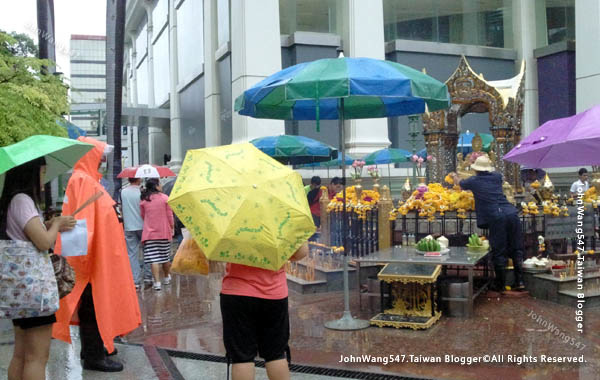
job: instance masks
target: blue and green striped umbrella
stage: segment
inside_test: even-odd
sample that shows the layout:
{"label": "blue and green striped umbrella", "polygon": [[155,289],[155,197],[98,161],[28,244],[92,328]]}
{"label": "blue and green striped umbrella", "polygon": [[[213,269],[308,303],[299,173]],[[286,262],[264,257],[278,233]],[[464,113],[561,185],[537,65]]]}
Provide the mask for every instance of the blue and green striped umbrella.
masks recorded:
{"label": "blue and green striped umbrella", "polygon": [[445,84],[419,71],[395,62],[366,58],[352,58],[342,57],[333,59],[322,59],[292,66],[270,76],[244,92],[235,100],[235,109],[239,114],[258,118],[292,120],[313,120],[354,119],[388,117],[424,113],[426,104],[430,112],[449,107],[449,95]]}
{"label": "blue and green striped umbrella", "polygon": [[338,156],[338,151],[333,147],[319,141],[304,136],[288,135],[280,135],[278,136],[269,136],[257,138],[251,141],[253,145],[264,153],[272,157],[283,164],[295,165],[296,164],[306,164],[327,161],[334,159]]}

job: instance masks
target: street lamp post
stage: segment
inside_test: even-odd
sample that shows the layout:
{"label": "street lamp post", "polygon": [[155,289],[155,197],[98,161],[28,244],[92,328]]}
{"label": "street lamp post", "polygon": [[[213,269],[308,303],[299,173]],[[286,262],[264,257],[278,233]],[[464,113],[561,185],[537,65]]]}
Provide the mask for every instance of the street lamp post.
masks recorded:
{"label": "street lamp post", "polygon": [[[409,115],[408,117],[409,131],[409,135],[410,139],[409,140],[412,146],[412,150],[413,156],[417,153],[416,149],[417,139],[420,133],[419,128],[419,115]],[[413,163],[412,183],[415,188],[417,185],[416,172],[416,168],[417,162],[411,159]]]}

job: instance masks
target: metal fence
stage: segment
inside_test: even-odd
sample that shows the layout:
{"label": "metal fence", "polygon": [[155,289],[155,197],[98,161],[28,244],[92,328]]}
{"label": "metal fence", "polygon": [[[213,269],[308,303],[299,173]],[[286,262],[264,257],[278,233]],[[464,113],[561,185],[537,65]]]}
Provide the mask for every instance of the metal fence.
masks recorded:
{"label": "metal fence", "polygon": [[[358,213],[352,212],[346,212],[347,226],[347,245],[346,247],[348,255],[355,257],[360,257],[379,250],[378,225],[378,215],[379,211],[376,208],[370,211],[367,211],[364,219],[359,217]],[[343,211],[333,211],[329,213],[329,218],[331,238],[331,245],[336,246],[343,246],[344,231],[343,224]]]}

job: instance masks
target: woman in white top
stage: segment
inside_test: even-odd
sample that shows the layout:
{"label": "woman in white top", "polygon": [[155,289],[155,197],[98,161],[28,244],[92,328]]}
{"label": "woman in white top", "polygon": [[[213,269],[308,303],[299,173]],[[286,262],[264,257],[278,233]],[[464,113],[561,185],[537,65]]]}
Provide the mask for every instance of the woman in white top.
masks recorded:
{"label": "woman in white top", "polygon": [[[40,199],[46,167],[45,161],[43,157],[14,168],[7,172],[5,176],[4,186],[0,200],[0,239],[30,241],[43,254],[49,249],[53,247],[58,233],[72,229],[77,221],[71,216],[58,216],[44,223],[38,207]],[[25,379],[45,379],[45,369],[48,358],[51,339],[52,325],[56,320],[54,314],[49,316],[17,319],[13,320],[15,339],[13,356],[8,369],[8,380]]]}

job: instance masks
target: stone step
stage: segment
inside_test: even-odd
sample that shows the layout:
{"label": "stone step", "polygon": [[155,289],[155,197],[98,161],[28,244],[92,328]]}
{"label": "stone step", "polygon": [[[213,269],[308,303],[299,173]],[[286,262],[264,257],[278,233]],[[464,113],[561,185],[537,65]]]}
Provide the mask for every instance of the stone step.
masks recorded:
{"label": "stone step", "polygon": [[286,274],[287,279],[288,289],[301,294],[306,294],[328,292],[327,281],[323,280],[308,281]]}
{"label": "stone step", "polygon": [[[557,290],[577,290],[577,282],[578,276],[569,276],[562,279],[551,274],[540,274],[534,275],[535,278],[558,285]],[[585,283],[594,282],[600,282],[600,272],[586,272],[583,278]]]}
{"label": "stone step", "polygon": [[[583,309],[595,308],[600,307],[600,288],[589,290],[583,290],[584,298]],[[559,298],[559,303],[575,308],[577,306],[579,298],[579,291],[575,290],[561,290],[558,292]]]}

